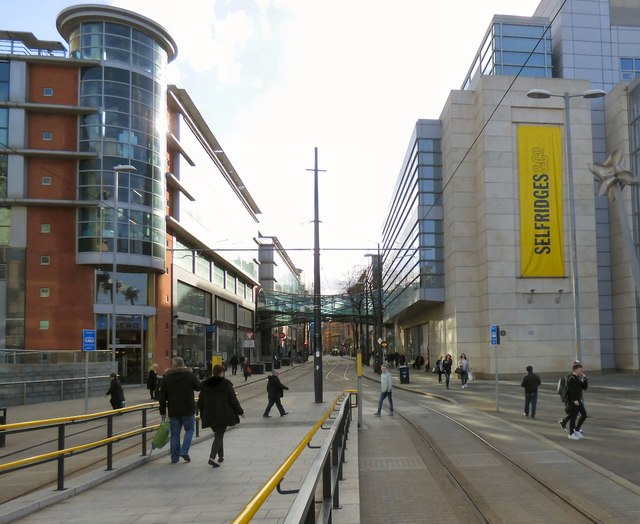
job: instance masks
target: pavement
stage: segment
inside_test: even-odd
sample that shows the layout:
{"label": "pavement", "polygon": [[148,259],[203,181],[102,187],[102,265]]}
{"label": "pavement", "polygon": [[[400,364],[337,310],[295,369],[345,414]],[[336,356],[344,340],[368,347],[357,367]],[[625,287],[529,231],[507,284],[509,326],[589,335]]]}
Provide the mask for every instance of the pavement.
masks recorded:
{"label": "pavement", "polygon": [[[98,523],[230,522],[287,457],[327,409],[341,388],[330,389],[327,381],[322,404],[314,403],[309,391],[297,386],[285,394],[285,408],[291,413],[281,419],[274,408],[271,419],[263,419],[264,386],[257,384],[255,398],[243,401],[247,417],[225,435],[225,462],[217,470],[207,465],[212,436],[208,429],[195,439],[190,452],[192,463],[169,464],[168,447],[145,457],[129,457],[115,463],[112,471],[94,471],[66,481],[66,490],[61,492],[45,489],[0,505],[0,524],[7,522],[70,524],[90,521]],[[425,415],[427,403],[433,401],[443,413],[463,419],[485,437],[503,442],[507,453],[527,464],[544,483],[578,483],[579,491],[571,496],[595,515],[609,515],[602,522],[640,522],[640,485],[613,473],[582,456],[579,450],[567,446],[567,439],[555,440],[522,422],[520,381],[500,381],[500,412],[495,411],[495,381],[475,380],[468,390],[462,390],[452,376],[452,390],[446,390],[431,373],[410,369],[410,384],[400,384],[398,370],[393,368],[396,410],[421,419],[454,468],[458,467],[469,478],[477,478],[478,487],[489,486],[500,504],[500,509],[486,508],[505,523],[522,520],[522,502],[514,494],[509,474],[491,464],[489,479],[479,476],[487,471],[486,451],[470,448],[471,444],[454,445],[456,428],[443,423],[432,424],[436,415]],[[336,524],[426,522],[426,508],[431,522],[468,522],[470,518],[466,504],[432,505],[427,502],[447,498],[446,479],[440,477],[402,417],[374,417],[378,376],[365,366],[362,430],[357,430],[357,409],[351,429],[340,495],[341,508],[332,513]],[[640,398],[640,376],[631,374],[590,375],[589,404],[599,392],[622,399],[635,409]],[[84,399],[11,408],[8,423],[84,413]],[[536,424],[563,435],[557,425],[558,399],[551,397],[558,377],[542,378],[546,397],[542,395]],[[252,521],[259,523],[283,522],[295,496],[273,493]],[[283,489],[298,488],[315,456],[314,450],[306,449],[283,481]],[[141,387],[126,388],[127,405],[148,400],[147,391]],[[89,412],[102,410],[109,405],[106,397],[89,399]],[[310,365],[283,369],[282,380],[286,383]],[[241,374],[227,377],[244,392],[249,391]],[[538,521],[559,522],[548,509],[541,510]],[[402,401],[402,389],[423,394],[411,401]],[[592,436],[586,445],[606,446],[592,429]],[[626,435],[637,439],[637,419]],[[249,383],[266,381],[267,375],[253,375]],[[543,413],[553,401],[554,413]],[[637,454],[629,460],[638,462]],[[399,495],[389,497],[390,490]]]}
{"label": "pavement", "polygon": [[[97,470],[65,480],[65,490],[43,489],[0,505],[0,522],[86,523],[89,517],[95,523],[230,522],[280,466],[328,409],[341,391],[324,390],[323,403],[316,404],[308,391],[287,391],[283,403],[289,414],[282,418],[273,407],[269,420],[262,417],[265,401],[264,385],[268,375],[253,375],[245,385],[243,376],[229,374],[228,378],[243,391],[257,383],[255,399],[241,402],[246,413],[239,425],[228,429],[224,439],[225,459],[220,468],[213,468],[207,464],[212,438],[211,429],[201,430],[200,437],[194,437],[190,453],[191,462],[170,463],[169,446],[145,456],[131,456],[116,462],[112,471]],[[29,405],[12,408],[8,423],[84,413],[84,398],[53,403]],[[340,485],[340,498],[344,514],[349,516],[350,522],[360,522],[357,471],[357,460],[345,464],[344,479]],[[296,495],[281,495],[274,491],[251,521],[259,523],[282,522]],[[306,448],[286,475],[282,484],[283,490],[300,488],[317,450]],[[148,393],[143,387],[125,387],[127,406],[149,401]],[[348,448],[349,455],[357,459],[357,425],[354,416]],[[89,398],[89,413],[107,409],[108,397]],[[8,435],[7,447],[0,450],[0,456],[10,453],[12,447],[25,446],[24,438],[15,443],[17,435]],[[301,365],[282,370],[281,378],[285,384],[304,369]],[[310,444],[320,446],[327,432],[320,430]],[[32,439],[37,432],[19,434]],[[3,483],[11,480],[11,476],[1,476]],[[7,457],[2,462],[13,460]]]}

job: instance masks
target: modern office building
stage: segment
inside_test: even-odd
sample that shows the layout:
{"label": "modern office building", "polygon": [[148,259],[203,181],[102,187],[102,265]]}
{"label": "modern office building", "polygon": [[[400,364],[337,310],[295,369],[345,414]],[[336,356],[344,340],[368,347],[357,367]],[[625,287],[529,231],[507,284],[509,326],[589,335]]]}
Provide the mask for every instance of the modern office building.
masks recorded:
{"label": "modern office building", "polygon": [[[637,371],[640,366],[639,327],[637,252],[640,231],[638,185],[614,183],[609,172],[603,184],[589,171],[590,164],[601,163],[615,150],[621,151],[621,166],[638,173],[640,162],[640,5],[623,0],[542,0],[532,18],[495,15],[460,89],[452,91],[438,119],[417,121],[392,197],[382,235],[385,325],[393,325],[392,344],[411,355],[467,354],[475,372],[520,375],[528,363],[542,373],[568,369],[574,359],[581,359],[588,369]],[[492,345],[489,328],[494,325],[504,332],[499,345]]]}
{"label": "modern office building", "polygon": [[250,246],[257,235],[259,208],[191,98],[183,89],[166,83],[166,65],[177,57],[177,45],[167,31],[152,20],[130,11],[98,5],[78,5],[64,9],[57,18],[57,27],[65,42],[38,40],[32,33],[0,31],[0,347],[33,350],[81,350],[83,329],[96,329],[96,349],[113,350],[124,381],[139,382],[152,361],[167,369],[173,355],[182,355],[189,364],[206,365],[214,352],[224,356],[242,349],[248,333],[255,331],[255,290],[258,283],[257,251],[233,250],[233,246]]}

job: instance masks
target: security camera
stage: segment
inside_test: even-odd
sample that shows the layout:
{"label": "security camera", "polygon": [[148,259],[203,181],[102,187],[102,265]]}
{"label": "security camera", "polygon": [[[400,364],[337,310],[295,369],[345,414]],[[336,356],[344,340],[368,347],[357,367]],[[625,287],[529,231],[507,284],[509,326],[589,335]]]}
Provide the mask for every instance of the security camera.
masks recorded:
{"label": "security camera", "polygon": [[535,291],[535,289],[530,289],[530,293],[532,293],[532,295]]}

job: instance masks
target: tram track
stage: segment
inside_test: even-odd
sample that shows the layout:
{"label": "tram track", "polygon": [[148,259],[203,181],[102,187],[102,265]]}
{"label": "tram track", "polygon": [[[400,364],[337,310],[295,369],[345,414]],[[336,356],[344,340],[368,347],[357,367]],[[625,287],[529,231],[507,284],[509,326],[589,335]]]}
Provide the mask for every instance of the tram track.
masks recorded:
{"label": "tram track", "polygon": [[[526,462],[515,458],[481,435],[473,428],[453,416],[423,402],[410,401],[411,410],[394,410],[395,420],[400,419],[428,469],[435,462],[448,480],[450,485],[472,510],[479,522],[489,523],[506,521],[502,518],[505,509],[522,493],[526,493],[528,502],[540,508],[553,508],[552,520],[546,519],[541,515],[536,515],[541,521],[554,522],[582,522],[601,523],[606,521],[585,506],[581,500],[574,500],[570,494],[534,472]],[[492,482],[482,482],[483,475],[478,467],[465,468],[460,465],[462,455],[478,457],[489,463],[497,476],[508,479],[514,490],[502,496],[494,491]],[[464,442],[465,453],[451,453],[447,448],[448,440],[443,448],[439,443],[440,439],[428,429],[435,426],[442,428],[445,424],[449,426],[448,432],[463,432],[455,437],[456,444]],[[400,400],[399,392],[404,397],[413,398],[417,395],[433,399],[433,396],[408,389],[396,387],[394,396]],[[375,406],[378,401],[378,394],[365,391],[362,396]],[[429,418],[428,428],[424,426],[425,412]],[[369,390],[378,388],[367,383],[364,387]],[[336,382],[328,373],[325,379]],[[442,478],[437,472],[429,471],[433,475]]]}

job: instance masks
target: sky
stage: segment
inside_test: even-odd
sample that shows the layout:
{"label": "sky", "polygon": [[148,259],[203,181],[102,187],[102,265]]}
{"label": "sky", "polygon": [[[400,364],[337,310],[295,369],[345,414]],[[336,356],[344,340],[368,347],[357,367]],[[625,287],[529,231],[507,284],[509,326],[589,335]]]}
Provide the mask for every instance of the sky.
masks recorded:
{"label": "sky", "polygon": [[[532,16],[539,0],[396,0],[182,0],[90,0],[84,3],[115,5],[147,16],[166,28],[179,46],[177,59],[169,67],[169,81],[188,91],[262,212],[259,227],[261,234],[277,236],[302,274],[309,289],[313,289],[314,149],[318,148],[319,195],[321,293],[340,292],[349,276],[369,262],[365,255],[376,252],[392,192],[417,119],[438,119],[451,90],[459,90],[494,14]],[[42,40],[63,40],[55,28],[56,15],[65,7],[82,3],[65,0],[2,0],[0,29],[29,31]]]}

